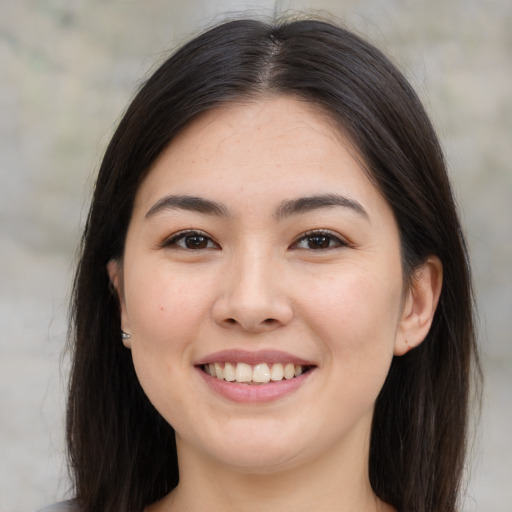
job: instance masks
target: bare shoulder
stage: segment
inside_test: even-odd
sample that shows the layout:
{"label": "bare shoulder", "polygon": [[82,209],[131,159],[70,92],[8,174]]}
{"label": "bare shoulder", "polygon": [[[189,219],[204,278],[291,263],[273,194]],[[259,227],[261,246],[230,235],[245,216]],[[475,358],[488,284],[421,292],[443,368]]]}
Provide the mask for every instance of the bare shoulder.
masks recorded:
{"label": "bare shoulder", "polygon": [[79,512],[78,506],[72,501],[66,501],[58,503],[44,508],[36,512]]}

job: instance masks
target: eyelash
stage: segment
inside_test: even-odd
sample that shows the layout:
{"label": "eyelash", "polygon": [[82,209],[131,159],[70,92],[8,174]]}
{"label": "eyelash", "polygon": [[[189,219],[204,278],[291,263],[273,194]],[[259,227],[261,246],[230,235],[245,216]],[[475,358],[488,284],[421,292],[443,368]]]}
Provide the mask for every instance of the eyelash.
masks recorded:
{"label": "eyelash", "polygon": [[[173,246],[181,249],[188,250],[217,249],[221,247],[208,235],[204,232],[196,230],[185,230],[174,234],[168,239],[167,239],[161,244],[162,248],[171,247]],[[198,239],[201,238],[206,242],[207,246],[203,247],[186,247],[186,238],[190,239],[194,238]],[[184,242],[183,245],[179,245],[180,240]]]}
{"label": "eyelash", "polygon": [[[291,246],[292,248],[297,249],[307,249],[317,251],[323,251],[335,249],[342,247],[346,247],[350,245],[347,241],[343,239],[339,236],[328,230],[314,230],[301,234]],[[303,241],[310,241],[315,238],[320,239],[328,239],[328,247],[320,247],[315,249],[310,246],[306,247],[297,247],[298,244]],[[332,241],[335,245],[330,245]]]}
{"label": "eyelash", "polygon": [[[300,235],[290,246],[291,249],[303,249],[317,251],[323,251],[350,246],[348,242],[332,232],[327,230],[311,230]],[[209,235],[204,232],[197,230],[185,230],[175,234],[161,244],[161,248],[176,247],[186,250],[193,250],[216,249],[220,248],[219,244],[212,239]],[[328,243],[328,247],[319,247],[315,248],[311,247],[310,242],[315,239],[322,239]],[[207,244],[204,246],[199,246],[191,247],[186,245],[186,240],[196,238],[198,242]],[[298,247],[299,243],[305,241],[308,243],[308,247]],[[179,242],[183,242],[181,245]]]}

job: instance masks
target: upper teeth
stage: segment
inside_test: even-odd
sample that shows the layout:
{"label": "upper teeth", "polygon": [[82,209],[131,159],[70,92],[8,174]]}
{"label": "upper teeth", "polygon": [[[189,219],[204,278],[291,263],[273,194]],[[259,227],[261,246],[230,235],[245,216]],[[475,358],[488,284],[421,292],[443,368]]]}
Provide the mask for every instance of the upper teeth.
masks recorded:
{"label": "upper teeth", "polygon": [[279,363],[274,363],[270,365],[266,363],[251,365],[244,363],[227,363],[216,362],[204,365],[204,371],[214,377],[228,381],[244,382],[267,383],[270,381],[278,381],[283,379],[291,379],[302,374],[304,369],[302,365],[295,365],[292,363],[283,364]]}

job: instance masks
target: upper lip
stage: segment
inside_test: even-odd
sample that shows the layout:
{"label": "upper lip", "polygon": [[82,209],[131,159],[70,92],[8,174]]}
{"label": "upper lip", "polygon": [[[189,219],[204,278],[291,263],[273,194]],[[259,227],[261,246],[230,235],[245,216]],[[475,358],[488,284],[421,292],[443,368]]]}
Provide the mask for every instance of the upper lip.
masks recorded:
{"label": "upper lip", "polygon": [[313,362],[289,353],[272,349],[264,350],[252,351],[237,349],[229,349],[212,353],[198,359],[194,364],[197,366],[219,362],[236,362],[245,363],[250,365],[254,365],[262,363],[282,363],[280,364],[292,363],[296,365],[311,366],[316,366]]}

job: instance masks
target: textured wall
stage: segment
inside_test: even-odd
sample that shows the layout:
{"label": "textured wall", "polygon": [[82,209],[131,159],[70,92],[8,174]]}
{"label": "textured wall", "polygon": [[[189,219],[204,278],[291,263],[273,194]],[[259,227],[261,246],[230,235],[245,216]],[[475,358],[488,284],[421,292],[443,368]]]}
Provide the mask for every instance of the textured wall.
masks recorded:
{"label": "textured wall", "polygon": [[486,400],[475,454],[476,464],[465,510],[512,511],[510,477],[512,417],[512,271],[512,172],[510,153],[512,138],[512,2],[505,0],[368,0],[249,2],[221,0],[151,1],[49,0],[1,0],[0,13],[0,326],[0,511],[28,511],[63,497],[67,489],[62,436],[66,360],[59,357],[65,341],[67,300],[78,233],[86,213],[91,184],[109,136],[139,81],[162,60],[166,50],[226,12],[245,12],[271,15],[274,10],[320,8],[333,12],[390,54],[415,85],[430,112],[444,145],[469,238],[480,314],[481,342],[487,374]]}

